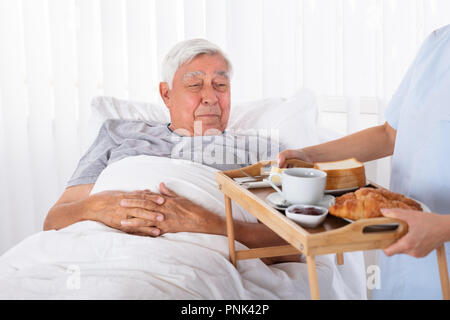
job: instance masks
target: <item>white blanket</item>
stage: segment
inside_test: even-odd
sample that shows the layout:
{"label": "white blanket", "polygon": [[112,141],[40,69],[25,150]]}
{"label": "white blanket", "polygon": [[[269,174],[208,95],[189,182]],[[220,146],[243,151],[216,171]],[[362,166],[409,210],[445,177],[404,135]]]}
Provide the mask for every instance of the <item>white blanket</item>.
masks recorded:
{"label": "white blanket", "polygon": [[[237,269],[229,262],[227,238],[223,236],[184,232],[164,235],[156,238],[130,235],[96,222],[84,221],[61,230],[41,232],[27,238],[0,257],[0,298],[7,299],[310,299],[306,263],[286,263],[267,266],[258,259],[238,261]],[[188,161],[145,156],[125,158],[109,166],[103,171],[92,191],[94,193],[106,190],[130,190],[147,189],[158,191],[158,182],[165,182],[169,188],[220,215],[224,215],[224,199],[215,182],[215,169]],[[344,266],[336,266],[335,255],[316,256],[321,299],[366,299],[364,264],[362,253],[346,253]],[[237,206],[233,206],[233,218],[256,223],[254,217]],[[245,249],[244,245],[236,241],[236,249]]]}

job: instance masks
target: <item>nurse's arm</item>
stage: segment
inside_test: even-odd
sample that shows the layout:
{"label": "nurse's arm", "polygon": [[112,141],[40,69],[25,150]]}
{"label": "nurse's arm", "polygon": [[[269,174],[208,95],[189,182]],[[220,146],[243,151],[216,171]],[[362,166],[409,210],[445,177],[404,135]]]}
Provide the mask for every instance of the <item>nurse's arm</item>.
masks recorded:
{"label": "nurse's arm", "polygon": [[403,253],[417,258],[426,256],[433,250],[439,247],[444,243],[450,241],[450,214],[440,214],[428,212],[416,211],[401,209],[381,209],[383,216],[404,220],[408,225],[408,232],[404,236],[388,247],[384,249],[384,253],[388,256]]}
{"label": "nurse's arm", "polygon": [[391,127],[386,121],[383,125],[372,127],[352,134],[336,140],[317,145],[295,150],[285,150],[278,155],[279,167],[283,167],[287,159],[295,158],[310,162],[335,161],[353,157],[362,162],[374,160],[392,155],[394,150],[396,135],[396,130]]}

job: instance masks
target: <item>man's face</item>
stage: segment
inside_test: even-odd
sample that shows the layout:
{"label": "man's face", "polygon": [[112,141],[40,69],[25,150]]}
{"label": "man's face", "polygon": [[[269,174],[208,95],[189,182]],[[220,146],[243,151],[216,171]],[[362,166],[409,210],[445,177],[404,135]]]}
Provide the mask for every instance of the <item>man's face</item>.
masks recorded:
{"label": "man's face", "polygon": [[225,129],[228,122],[230,111],[230,83],[227,64],[224,58],[218,54],[213,55],[201,54],[196,57],[188,63],[181,66],[177,71],[174,76],[172,89],[170,90],[167,83],[164,82],[160,83],[160,92],[163,99],[170,112],[171,120],[171,129],[182,135],[214,135],[221,134]]}

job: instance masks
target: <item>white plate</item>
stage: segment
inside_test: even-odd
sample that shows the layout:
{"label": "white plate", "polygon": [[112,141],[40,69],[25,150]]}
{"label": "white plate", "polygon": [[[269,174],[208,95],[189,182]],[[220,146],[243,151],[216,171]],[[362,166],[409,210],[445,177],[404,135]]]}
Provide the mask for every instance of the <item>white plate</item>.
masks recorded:
{"label": "white plate", "polygon": [[[266,198],[266,202],[273,207],[279,210],[285,210],[285,209],[293,204],[286,201],[279,193],[275,191],[267,196]],[[328,208],[329,207],[334,204],[335,198],[333,195],[325,194],[322,200],[314,205],[315,205]]]}
{"label": "white plate", "polygon": [[[342,193],[347,192],[351,192],[356,190],[360,188],[361,187],[354,187],[352,188],[339,189],[331,190],[324,190],[325,194]],[[367,181],[366,180],[366,185],[363,187],[367,187],[370,183]]]}
{"label": "white plate", "polygon": [[[393,230],[397,228],[398,224],[396,223],[391,223],[389,224],[383,224],[375,225],[368,227],[369,231],[370,229],[375,230]],[[422,211],[425,212],[430,212],[430,209],[423,203],[417,200],[413,199],[415,201],[419,203],[422,207]],[[351,223],[355,222],[355,220],[353,220],[346,218],[341,218]]]}

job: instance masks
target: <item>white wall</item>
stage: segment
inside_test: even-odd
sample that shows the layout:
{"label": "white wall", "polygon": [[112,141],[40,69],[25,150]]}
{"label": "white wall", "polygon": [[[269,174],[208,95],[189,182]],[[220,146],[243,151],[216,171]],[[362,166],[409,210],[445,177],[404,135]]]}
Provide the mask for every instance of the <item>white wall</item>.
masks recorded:
{"label": "white wall", "polygon": [[[26,236],[41,230],[45,214],[64,190],[64,186],[87,145],[86,126],[90,115],[89,102],[95,95],[109,95],[141,101],[160,102],[157,89],[161,59],[174,43],[187,38],[204,37],[218,44],[229,54],[235,69],[232,94],[234,102],[274,96],[290,96],[297,88],[306,87],[318,93],[321,112],[320,121],[329,128],[345,133],[382,123],[384,109],[425,36],[433,30],[450,22],[450,0],[253,0],[0,0],[0,254]],[[389,183],[389,159],[368,165],[368,176],[385,185]]]}

